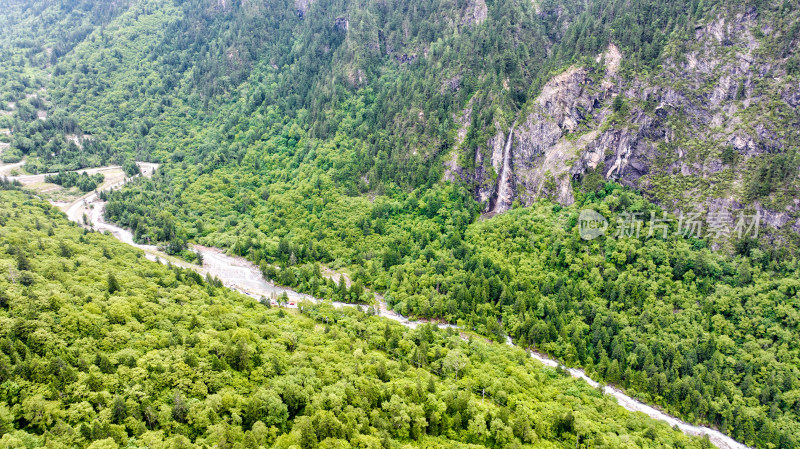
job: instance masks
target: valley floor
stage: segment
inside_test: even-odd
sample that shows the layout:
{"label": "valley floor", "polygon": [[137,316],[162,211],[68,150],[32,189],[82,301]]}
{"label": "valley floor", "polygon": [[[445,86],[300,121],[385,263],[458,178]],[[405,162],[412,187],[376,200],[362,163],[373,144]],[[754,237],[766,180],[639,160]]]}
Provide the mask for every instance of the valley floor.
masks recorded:
{"label": "valley floor", "polygon": [[[202,275],[220,279],[225,286],[259,300],[264,297],[274,303],[280,296],[286,299],[285,307],[297,308],[300,301],[319,302],[323,300],[266,281],[257,266],[244,258],[227,255],[222,250],[193,244],[190,248],[202,255],[203,265],[199,266],[167,254],[156,246],[134,243],[132,232],[105,221],[103,215],[105,202],[99,199],[97,193],[92,192],[69,203],[57,203],[58,207],[65,211],[71,220],[100,232],[108,232],[121,241],[144,251],[147,258],[191,269]],[[708,436],[710,442],[720,449],[748,449],[746,445],[738,442],[716,430],[707,427],[691,425],[631,397],[613,386],[603,386],[604,393],[614,397],[622,408],[630,411],[643,413],[651,418],[665,422],[689,435]],[[530,351],[532,357],[547,366],[565,368],[573,377],[582,379],[594,387],[600,387],[598,383],[585,374],[583,370],[563,367],[559,362],[541,353]],[[412,328],[422,323],[403,316],[389,309],[383,298],[377,296],[377,306],[380,315]],[[100,189],[117,188],[132,178],[114,176],[119,167],[104,167],[93,170],[109,174]],[[34,188],[41,185],[35,176],[15,177],[23,184]],[[139,163],[143,176],[151,176],[158,164]],[[342,274],[326,267],[323,276],[337,280]],[[353,304],[333,302],[333,307],[353,307]],[[448,324],[440,324],[439,327],[456,327]],[[509,336],[507,343],[513,345]]]}

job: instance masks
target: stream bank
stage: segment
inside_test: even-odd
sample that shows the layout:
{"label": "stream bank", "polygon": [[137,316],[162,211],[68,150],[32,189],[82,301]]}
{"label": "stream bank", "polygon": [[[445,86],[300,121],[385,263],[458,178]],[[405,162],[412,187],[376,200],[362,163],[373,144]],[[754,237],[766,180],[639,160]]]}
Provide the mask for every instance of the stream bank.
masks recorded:
{"label": "stream bank", "polygon": [[[146,245],[135,243],[131,232],[104,220],[103,213],[105,204],[96,193],[91,193],[69,205],[60,205],[66,212],[69,219],[100,232],[108,232],[122,242],[142,250],[148,259],[156,260],[194,270],[203,276],[209,275],[220,279],[226,287],[230,288],[259,300],[263,298],[274,299],[285,294],[288,299],[287,307],[297,307],[297,303],[302,300],[318,303],[323,300],[268,282],[263,276],[259,267],[244,258],[227,255],[222,250],[193,244],[190,248],[202,255],[203,265],[199,266],[168,255],[152,245]],[[629,411],[643,413],[653,419],[659,420],[679,429],[688,435],[701,436],[707,435],[711,443],[721,449],[750,449],[745,445],[738,442],[717,430],[702,426],[691,425],[627,395],[620,390],[611,386],[603,386],[603,392],[615,398],[620,406]],[[581,369],[563,367],[558,361],[536,352],[529,351],[532,358],[549,367],[561,367],[573,377],[582,379],[596,389],[600,384],[592,379]],[[396,321],[405,326],[413,328],[425,322],[410,319],[390,310],[381,297],[377,311],[380,316]],[[357,305],[333,302],[333,307],[352,307]],[[443,328],[458,328],[450,324],[437,324]],[[507,344],[514,345],[510,337],[507,337]],[[120,187],[127,179],[120,184],[115,184],[114,188]],[[330,270],[331,277],[339,274]],[[155,167],[149,166],[151,175]]]}

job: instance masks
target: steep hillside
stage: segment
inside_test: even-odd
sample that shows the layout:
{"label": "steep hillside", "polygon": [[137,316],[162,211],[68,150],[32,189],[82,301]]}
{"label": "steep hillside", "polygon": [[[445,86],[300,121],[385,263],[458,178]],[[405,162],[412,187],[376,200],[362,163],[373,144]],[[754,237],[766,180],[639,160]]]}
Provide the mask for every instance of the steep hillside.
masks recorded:
{"label": "steep hillside", "polygon": [[[247,152],[282,128],[312,149],[336,137],[346,149],[335,180],[352,193],[381,192],[396,185],[407,190],[449,179],[462,181],[488,212],[496,213],[546,197],[567,205],[573,201],[572,182],[592,171],[640,190],[670,211],[759,211],[768,225],[770,237],[795,246],[798,224],[796,197],[797,159],[798,14],[784,2],[761,2],[757,5],[655,1],[579,3],[565,2],[482,2],[370,3],[357,5],[342,1],[245,3],[197,0],[178,4],[141,1],[107,7],[81,3],[69,6],[12,3],[7,26],[14,31],[2,40],[10,82],[4,87],[6,140],[10,145],[2,157],[10,163],[30,154],[25,169],[36,172],[138,160],[188,162],[206,172],[241,162]],[[81,32],[64,35],[63,24],[82,20]],[[40,24],[33,17],[54,17]]]}
{"label": "steep hillside", "polygon": [[458,333],[425,326],[414,330],[355,311],[308,305],[304,315],[269,308],[192,272],[144,260],[141,253],[107,236],[84,231],[47,204],[19,192],[1,190],[0,197],[0,233],[2,240],[0,295],[0,447],[181,448],[208,447],[340,448],[433,447],[528,447],[557,448],[581,443],[599,447],[705,447],[707,443],[623,410],[607,397],[579,381],[533,362],[524,352],[477,338],[464,341]]}
{"label": "steep hillside", "polygon": [[[770,230],[785,244],[797,245],[800,226],[798,211],[798,142],[800,75],[796,50],[800,41],[797,12],[784,4],[759,6],[719,6],[687,29],[675,31],[665,45],[658,67],[646,67],[631,62],[631,56],[612,43],[589,64],[579,62],[547,81],[540,93],[521,112],[500,125],[497,134],[476,149],[476,161],[491,160],[491,169],[496,173],[512,172],[495,180],[484,170],[461,172],[463,178],[477,177],[479,199],[486,201],[488,211],[505,212],[515,200],[526,206],[545,196],[565,205],[573,203],[573,182],[596,170],[604,177],[642,191],[670,211],[732,212],[758,211]],[[502,165],[504,147],[501,142],[508,142],[510,162]],[[514,194],[500,202],[496,201],[504,189]]]}
{"label": "steep hillside", "polygon": [[127,8],[128,2],[123,1],[111,2],[75,1],[59,2],[2,0],[0,6],[3,11],[0,23],[3,32],[0,38],[0,126],[0,159],[4,162],[19,162],[28,152],[50,157],[57,155],[63,165],[54,168],[100,165],[109,158],[108,150],[102,143],[84,134],[74,115],[62,108],[55,107],[49,100],[48,88],[52,85],[53,66],[99,28],[108,24]]}
{"label": "steep hillside", "polygon": [[[243,3],[197,0],[179,4],[136,1],[107,26],[98,27],[69,53],[44,70],[53,76],[47,83],[51,109],[76,113],[85,132],[112,146],[111,159],[126,156],[164,160],[179,151],[196,161],[218,164],[240,159],[242,149],[255,143],[261,132],[242,142],[234,143],[235,128],[254,118],[263,127],[295,125],[321,140],[345,133],[367,156],[346,181],[362,191],[386,181],[411,186],[438,180],[441,170],[429,162],[450,145],[451,113],[478,89],[494,93],[496,85],[512,83],[515,96],[523,100],[535,74],[527,61],[544,61],[549,42],[547,31],[564,20],[540,21],[529,3],[509,4],[493,12],[496,20],[488,20],[487,4],[424,2],[410,6],[403,2],[359,5],[344,1]],[[74,162],[75,155],[42,150],[49,138],[34,139],[36,131],[15,123],[17,134],[35,142],[31,145],[13,145],[22,153],[37,156],[28,166],[32,170]],[[512,54],[501,49],[511,41],[522,44]],[[208,126],[224,126],[222,135],[205,133]],[[495,74],[484,71],[487,62],[503,69]],[[373,185],[358,182],[363,174]]]}
{"label": "steep hillside", "polygon": [[[384,295],[391,306],[406,314],[449,321],[499,341],[509,335],[691,421],[709,424],[754,447],[798,448],[800,431],[798,319],[798,118],[800,13],[790,1],[624,0],[459,1],[213,0],[54,3],[0,0],[10,13],[0,19],[11,31],[0,36],[3,105],[0,125],[2,160],[39,172],[148,159],[162,164],[152,179],[138,179],[107,195],[106,218],[132,230],[136,241],[158,243],[170,254],[185,255],[188,241],[218,247],[254,261],[279,282],[313,294],[323,290],[319,263],[348,272],[354,281]],[[686,233],[684,214],[713,212],[719,232]],[[739,213],[761,216],[759,233],[730,232]],[[659,218],[664,234],[624,217]],[[604,234],[588,238],[581,233],[587,222],[603,224]],[[69,23],[79,23],[80,33],[68,34]]]}

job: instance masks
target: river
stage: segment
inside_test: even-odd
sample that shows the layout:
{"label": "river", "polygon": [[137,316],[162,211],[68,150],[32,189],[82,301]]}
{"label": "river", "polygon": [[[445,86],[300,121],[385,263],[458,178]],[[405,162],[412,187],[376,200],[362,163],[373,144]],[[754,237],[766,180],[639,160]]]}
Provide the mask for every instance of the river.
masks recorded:
{"label": "river", "polygon": [[[257,299],[266,298],[275,302],[284,293],[287,299],[285,307],[296,307],[299,300],[318,302],[322,300],[274,284],[264,279],[259,268],[244,258],[227,255],[220,249],[194,245],[190,247],[204,257],[202,267],[168,255],[154,246],[135,243],[131,232],[105,221],[103,215],[105,203],[99,199],[97,193],[91,193],[69,204],[59,205],[67,214],[70,220],[90,226],[97,231],[110,233],[119,240],[144,251],[147,258],[151,260],[158,260],[194,270],[204,276],[208,274],[221,280],[225,286]],[[692,425],[630,397],[620,390],[611,386],[603,386],[604,393],[614,397],[622,408],[630,411],[643,413],[651,418],[665,422],[689,435],[701,436],[707,435],[712,443],[720,449],[749,449],[749,447],[732,439],[717,430],[701,426]],[[561,366],[574,377],[582,379],[593,387],[599,387],[598,383],[585,374],[583,370],[563,367],[559,362],[542,354],[530,351],[531,357],[549,367]],[[424,323],[400,315],[388,308],[382,298],[378,298],[379,302],[378,314],[412,328]],[[141,164],[143,175],[148,176],[157,168],[157,164]],[[336,280],[340,274],[327,269],[325,275]],[[126,178],[105,188],[117,188],[129,180]],[[333,307],[351,307],[355,305],[333,302]],[[449,324],[439,324],[439,327],[457,327]],[[507,344],[514,346],[511,338],[507,336]],[[83,223],[85,216],[88,223]]]}

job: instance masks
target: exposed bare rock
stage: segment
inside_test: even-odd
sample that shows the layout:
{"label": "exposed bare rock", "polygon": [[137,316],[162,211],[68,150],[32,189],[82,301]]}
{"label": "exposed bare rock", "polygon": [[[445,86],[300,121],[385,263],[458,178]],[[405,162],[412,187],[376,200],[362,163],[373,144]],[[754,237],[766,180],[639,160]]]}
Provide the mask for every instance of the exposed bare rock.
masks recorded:
{"label": "exposed bare rock", "polygon": [[444,163],[444,167],[443,180],[447,182],[456,182],[460,177],[460,169],[458,165],[458,152],[452,150],[445,159]]}
{"label": "exposed bare rock", "polygon": [[345,17],[337,17],[334,21],[334,27],[337,31],[342,32],[346,32],[349,28],[349,18]]}
{"label": "exposed bare rock", "polygon": [[783,228],[789,221],[791,217],[786,211],[775,211],[764,208],[756,202],[756,209],[759,213],[761,222],[766,225],[773,228]]}
{"label": "exposed bare rock", "polygon": [[[501,213],[509,209],[514,199],[518,199],[524,204],[530,204],[538,198],[546,196],[567,205],[574,202],[571,183],[570,163],[578,158],[586,147],[599,133],[592,129],[575,139],[574,135],[582,124],[591,119],[609,92],[594,85],[585,68],[571,68],[553,79],[544,86],[529,114],[504,131],[500,123],[495,123],[496,134],[487,141],[487,151],[490,164],[484,164],[484,152],[476,152],[475,171],[472,180],[476,186],[476,198],[487,205],[487,212]],[[612,66],[611,73],[615,73],[615,66],[619,59],[615,54],[615,49],[609,49],[609,60]],[[455,170],[450,159],[450,168],[446,170],[448,179],[454,179]],[[466,134],[466,123],[462,122],[461,133]],[[608,115],[604,111],[600,116]]]}
{"label": "exposed bare rock", "polygon": [[787,103],[790,107],[795,108],[800,107],[800,81],[796,82],[782,93],[782,100]]}
{"label": "exposed bare rock", "polygon": [[596,136],[596,132],[590,132],[576,139],[566,138],[567,134],[576,133],[580,124],[588,119],[599,105],[606,92],[590,90],[592,83],[587,70],[580,68],[572,68],[554,78],[544,86],[540,95],[536,98],[533,110],[520,125],[515,140],[513,155],[514,178],[517,194],[524,204],[529,204],[539,197],[546,196],[565,204],[571,204],[574,200],[570,187],[571,177],[568,163],[579,157],[586,145]]}
{"label": "exposed bare rock", "polygon": [[[724,16],[695,28],[695,40],[674,58],[668,55],[656,72],[631,78],[618,75],[625,57],[613,43],[595,60],[605,66],[602,75],[584,67],[573,67],[547,81],[538,95],[525,106],[523,114],[507,121],[515,123],[512,140],[507,140],[510,129],[494,125],[498,130],[476,154],[475,172],[466,175],[452,160],[448,173],[457,173],[474,184],[476,199],[487,204],[487,211],[494,210],[501,187],[511,194],[502,204],[518,201],[527,206],[543,196],[567,205],[573,203],[572,181],[602,167],[601,176],[649,194],[670,212],[699,208],[703,210],[731,209],[732,213],[753,204],[744,197],[753,159],[786,151],[786,142],[800,140],[800,119],[796,112],[800,104],[800,82],[785,73],[785,60],[765,58],[753,33],[758,15],[753,8],[736,15]],[[785,204],[764,198],[766,206],[758,205],[766,226],[781,229],[800,228],[800,203]],[[442,92],[456,90],[454,79],[443,82]],[[619,95],[624,105],[615,112],[611,102]],[[510,159],[505,165],[503,148],[508,147]],[[768,34],[770,26],[760,24],[761,32]],[[508,168],[511,176],[504,182],[503,170]],[[734,154],[722,155],[732,147]]]}
{"label": "exposed bare rock", "polygon": [[487,173],[483,163],[483,156],[480,152],[476,152],[475,163],[476,170],[475,171],[475,178],[479,183],[476,188],[476,197],[479,202],[487,204],[487,209],[490,200],[495,188],[493,184],[489,182],[493,177],[491,173]]}
{"label": "exposed bare rock", "polygon": [[755,142],[752,137],[746,135],[742,135],[736,134],[731,136],[727,142],[727,144],[731,146],[739,153],[745,155],[750,155],[750,156],[758,154],[757,147]]}
{"label": "exposed bare rock", "polygon": [[348,82],[354,87],[360,87],[366,84],[366,74],[362,69],[358,68],[357,69],[353,69],[349,71],[348,76]]}
{"label": "exposed bare rock", "polygon": [[503,162],[505,144],[507,141],[505,134],[499,131],[497,135],[490,139],[490,143],[489,147],[492,149],[491,156],[491,163],[493,170],[494,168],[495,173],[499,173]]}
{"label": "exposed bare rock", "polygon": [[454,76],[444,81],[442,87],[441,92],[443,93],[449,90],[454,92],[459,90],[461,86],[461,76]]}
{"label": "exposed bare rock", "polygon": [[597,62],[604,62],[606,69],[606,75],[611,76],[616,75],[620,66],[622,58],[622,54],[618,47],[615,44],[611,43],[603,54],[598,56],[596,59]]}
{"label": "exposed bare rock", "polygon": [[453,150],[445,160],[444,165],[444,180],[452,182],[458,180],[465,181],[465,172],[458,165],[458,158],[459,150],[465,141],[469,126],[472,119],[472,106],[470,102],[462,112],[453,118],[459,125]]}
{"label": "exposed bare rock", "polygon": [[461,25],[474,25],[482,23],[488,17],[488,9],[485,0],[470,0],[465,9],[465,13],[461,21]]}
{"label": "exposed bare rock", "polygon": [[295,9],[299,18],[304,18],[308,11],[310,7],[314,2],[314,0],[295,0],[294,5],[295,3]]}
{"label": "exposed bare rock", "polygon": [[497,134],[489,139],[488,146],[490,150],[490,169],[487,170],[483,161],[483,155],[479,150],[476,154],[476,180],[479,186],[477,194],[479,201],[487,204],[487,211],[493,195],[494,197],[497,187],[496,183],[498,174],[503,160],[503,152],[506,140],[506,134],[499,130]]}
{"label": "exposed bare rock", "polygon": [[415,54],[403,54],[401,55],[395,55],[394,57],[397,62],[403,64],[411,63],[417,60],[417,55]]}
{"label": "exposed bare rock", "polygon": [[470,124],[472,119],[472,102],[470,101],[467,106],[461,114],[459,118],[457,118],[459,125],[458,131],[456,137],[456,145],[457,147],[462,145],[466,137],[468,130]]}
{"label": "exposed bare rock", "polygon": [[641,138],[641,134],[625,130],[615,130],[605,133],[597,140],[591,144],[589,148],[595,147],[606,155],[605,162],[606,170],[604,174],[607,179],[622,180],[627,183],[633,183],[648,172],[648,168],[654,157],[654,148]]}
{"label": "exposed bare rock", "polygon": [[491,213],[501,213],[510,209],[514,198],[514,186],[511,162],[512,156],[512,148],[514,137],[514,131],[515,123],[510,128],[503,147],[502,153],[502,157],[497,161],[493,154],[493,166],[498,174],[497,184],[494,195],[489,205]]}
{"label": "exposed bare rock", "polygon": [[574,132],[578,123],[583,117],[587,108],[592,109],[595,99],[586,94],[585,88],[591,81],[587,76],[587,70],[582,68],[572,68],[557,76],[545,85],[535,102],[538,107],[538,111],[542,116],[546,116],[557,122],[559,127],[569,132]]}

